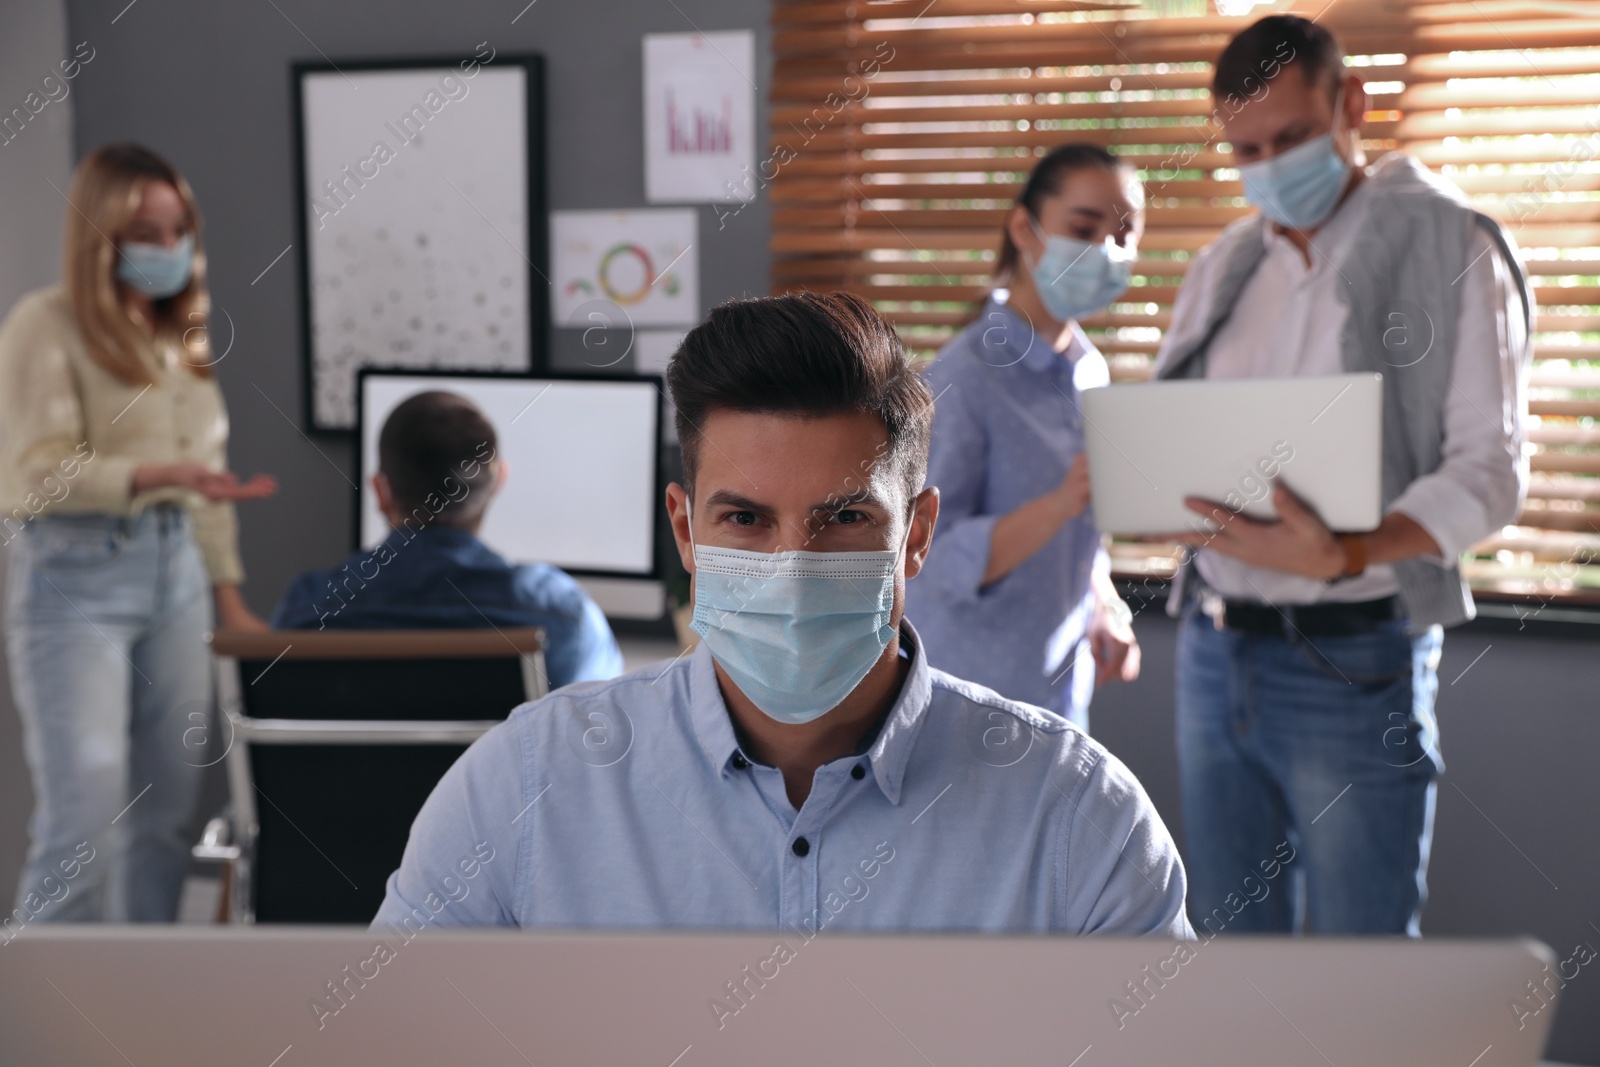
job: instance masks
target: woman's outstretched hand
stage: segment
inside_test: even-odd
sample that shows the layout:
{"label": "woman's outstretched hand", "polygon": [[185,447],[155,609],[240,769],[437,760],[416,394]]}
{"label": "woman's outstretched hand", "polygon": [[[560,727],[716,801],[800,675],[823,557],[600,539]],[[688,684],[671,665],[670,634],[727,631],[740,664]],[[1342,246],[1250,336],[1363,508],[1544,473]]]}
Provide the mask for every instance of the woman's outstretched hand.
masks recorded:
{"label": "woman's outstretched hand", "polygon": [[263,499],[275,494],[278,482],[272,475],[258,474],[243,482],[232,471],[217,471],[193,461],[182,461],[171,464],[147,465],[135,468],[130,489],[134,495],[153,489],[174,486],[195,491],[213,502]]}

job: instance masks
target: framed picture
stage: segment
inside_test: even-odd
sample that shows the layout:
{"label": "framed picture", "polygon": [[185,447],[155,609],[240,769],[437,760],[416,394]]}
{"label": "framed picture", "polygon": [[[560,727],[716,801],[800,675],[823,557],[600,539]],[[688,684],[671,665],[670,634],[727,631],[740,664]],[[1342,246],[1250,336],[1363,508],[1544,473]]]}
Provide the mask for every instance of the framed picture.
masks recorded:
{"label": "framed picture", "polygon": [[540,56],[497,54],[485,44],[473,56],[296,63],[292,68],[300,223],[302,343],[310,427],[326,432],[356,428],[358,372],[366,366],[428,370],[543,370],[547,332],[547,215],[544,202],[543,68]]}

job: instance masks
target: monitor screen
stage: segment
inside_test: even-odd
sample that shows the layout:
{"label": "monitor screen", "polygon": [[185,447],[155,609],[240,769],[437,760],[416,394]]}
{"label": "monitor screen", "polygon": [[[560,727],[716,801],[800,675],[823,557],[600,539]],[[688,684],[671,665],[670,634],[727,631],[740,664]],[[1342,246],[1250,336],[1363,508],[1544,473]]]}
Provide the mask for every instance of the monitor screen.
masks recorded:
{"label": "monitor screen", "polygon": [[370,478],[378,468],[378,435],[389,413],[407,397],[429,390],[446,390],[468,398],[484,412],[498,435],[498,456],[510,466],[505,486],[489,508],[479,534],[489,546],[513,562],[547,562],[578,573],[649,577],[655,570],[660,393],[658,379],[647,377],[581,377],[366,371],[360,381],[360,477],[359,546],[374,547],[389,533],[388,522],[378,509]]}

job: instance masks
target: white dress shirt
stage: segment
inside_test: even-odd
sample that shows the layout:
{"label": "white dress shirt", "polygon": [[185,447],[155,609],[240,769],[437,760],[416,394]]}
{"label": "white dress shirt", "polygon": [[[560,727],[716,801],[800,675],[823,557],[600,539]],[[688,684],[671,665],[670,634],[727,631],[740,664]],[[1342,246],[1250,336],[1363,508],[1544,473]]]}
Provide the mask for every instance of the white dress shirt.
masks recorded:
{"label": "white dress shirt", "polygon": [[[1523,417],[1526,386],[1516,360],[1526,340],[1521,299],[1507,263],[1488,234],[1479,229],[1468,246],[1466,271],[1454,282],[1462,288],[1454,353],[1427,352],[1432,332],[1427,322],[1405,322],[1401,312],[1394,313],[1396,365],[1417,358],[1452,358],[1452,385],[1446,401],[1441,466],[1411,483],[1386,509],[1412,517],[1438,543],[1443,560],[1451,560],[1516,517],[1525,470]],[[1356,187],[1311,241],[1310,261],[1272,225],[1265,229],[1266,256],[1242,289],[1237,305],[1212,340],[1207,356],[1206,377],[1220,379],[1332,375],[1342,373],[1341,335],[1347,311],[1340,265],[1370,212],[1369,186],[1365,181]],[[1202,548],[1196,562],[1203,579],[1225,597],[1282,604],[1373,600],[1399,592],[1391,565],[1373,564],[1359,577],[1335,584],[1255,566]],[[1201,255],[1192,266],[1184,288],[1209,292],[1205,273],[1220,269],[1215,257]]]}

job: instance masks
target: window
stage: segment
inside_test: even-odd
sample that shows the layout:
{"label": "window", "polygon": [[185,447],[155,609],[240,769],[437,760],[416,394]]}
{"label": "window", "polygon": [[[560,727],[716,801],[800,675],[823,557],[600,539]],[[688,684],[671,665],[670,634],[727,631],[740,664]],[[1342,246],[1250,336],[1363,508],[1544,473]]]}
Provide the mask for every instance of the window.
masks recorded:
{"label": "window", "polygon": [[[1481,209],[1504,222],[1523,252],[1539,303],[1530,391],[1532,484],[1519,522],[1474,548],[1466,568],[1474,587],[1487,596],[1600,601],[1600,71],[1600,13],[1594,4],[1561,0],[1351,0],[1259,4],[1246,15],[1222,16],[1198,0],[1046,2],[1019,0],[778,0],[775,7],[772,151],[759,176],[772,201],[775,288],[848,289],[873,300],[917,353],[929,355],[978,310],[1005,212],[1036,156],[1067,140],[1093,140],[1134,161],[1147,185],[1148,216],[1133,288],[1111,309],[1084,322],[1122,382],[1146,377],[1189,258],[1229,221],[1248,212],[1209,98],[1210,61],[1237,30],[1273,10],[1317,16],[1340,36],[1371,97],[1366,148],[1369,161],[1402,148],[1459,184]],[[1124,575],[1170,572],[1175,556],[1128,543],[1114,553]]]}

